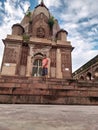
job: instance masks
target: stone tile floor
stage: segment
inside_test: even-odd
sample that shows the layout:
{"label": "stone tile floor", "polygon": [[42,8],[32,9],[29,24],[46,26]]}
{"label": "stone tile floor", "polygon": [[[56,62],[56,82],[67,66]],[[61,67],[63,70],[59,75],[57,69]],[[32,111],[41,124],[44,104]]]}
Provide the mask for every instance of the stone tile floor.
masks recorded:
{"label": "stone tile floor", "polygon": [[63,105],[31,105],[9,104],[0,104],[0,130],[98,130],[98,106],[87,106]]}

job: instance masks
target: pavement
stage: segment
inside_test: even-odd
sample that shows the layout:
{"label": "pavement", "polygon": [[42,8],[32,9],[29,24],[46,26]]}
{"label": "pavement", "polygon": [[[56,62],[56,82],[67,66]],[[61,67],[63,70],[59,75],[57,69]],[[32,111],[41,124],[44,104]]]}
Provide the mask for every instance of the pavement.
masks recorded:
{"label": "pavement", "polygon": [[0,130],[98,130],[98,106],[88,106],[66,105],[34,105],[12,104],[0,104]]}

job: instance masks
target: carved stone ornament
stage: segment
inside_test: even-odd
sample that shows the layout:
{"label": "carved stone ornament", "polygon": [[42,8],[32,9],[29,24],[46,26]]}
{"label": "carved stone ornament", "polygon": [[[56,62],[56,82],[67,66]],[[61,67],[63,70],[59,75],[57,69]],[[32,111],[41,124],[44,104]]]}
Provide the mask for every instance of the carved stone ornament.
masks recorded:
{"label": "carved stone ornament", "polygon": [[16,48],[6,48],[5,54],[4,57],[4,62],[9,63],[16,63],[17,61],[17,53],[15,49]]}
{"label": "carved stone ornament", "polygon": [[45,30],[41,27],[40,26],[37,30],[37,37],[42,38],[46,37],[45,36]]}

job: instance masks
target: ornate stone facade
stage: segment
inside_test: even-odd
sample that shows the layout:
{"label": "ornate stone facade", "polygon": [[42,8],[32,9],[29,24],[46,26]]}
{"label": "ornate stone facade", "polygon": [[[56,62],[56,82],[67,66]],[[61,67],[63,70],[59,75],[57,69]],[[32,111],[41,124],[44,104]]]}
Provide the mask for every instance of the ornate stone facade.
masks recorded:
{"label": "ornate stone facade", "polygon": [[57,21],[50,13],[48,9],[42,1],[38,6],[34,7],[36,8],[32,12],[28,10],[21,23],[15,24],[12,26],[12,33],[11,35],[7,35],[7,38],[3,40],[5,47],[3,60],[2,62],[1,75],[5,75],[20,76],[38,77],[42,76],[41,74],[42,68],[41,70],[42,64],[43,55],[46,54],[49,60],[48,71],[48,77],[53,78],[71,78],[72,76],[72,69],[71,56],[71,52],[73,48],[70,43],[67,39],[67,31],[60,29],[59,25]]}
{"label": "ornate stone facade", "polygon": [[4,57],[4,62],[7,63],[16,63],[17,61],[17,53],[15,49],[16,48],[6,48],[5,54]]}
{"label": "ornate stone facade", "polygon": [[[90,79],[87,81],[84,81],[72,79],[72,73],[71,52],[73,48],[68,40],[67,42],[67,31],[60,29],[57,21],[51,15],[49,11],[42,1],[31,13],[28,9],[28,13],[24,17],[20,24],[14,24],[12,27],[12,34],[7,36],[3,41],[5,45],[4,55],[3,58],[0,79],[0,103],[29,103],[52,104],[68,104],[74,105],[85,104],[89,105],[91,104],[98,105],[98,81],[89,81],[90,80],[95,77],[98,77],[98,55],[92,60],[75,72],[75,76],[73,73],[73,77],[78,79],[80,78],[84,78],[86,74],[88,75],[87,79]],[[42,60],[45,53],[49,59],[48,70],[48,77],[45,82],[42,77]]]}

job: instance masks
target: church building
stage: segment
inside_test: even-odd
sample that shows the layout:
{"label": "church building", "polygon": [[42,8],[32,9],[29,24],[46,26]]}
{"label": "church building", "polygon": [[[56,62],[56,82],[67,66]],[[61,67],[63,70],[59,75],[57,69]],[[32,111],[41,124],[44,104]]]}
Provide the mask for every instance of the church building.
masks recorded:
{"label": "church building", "polygon": [[42,63],[43,55],[46,54],[49,60],[48,69],[48,77],[51,78],[63,78],[67,79],[72,77],[72,64],[71,53],[73,49],[71,45],[70,41],[67,41],[67,37],[68,33],[66,30],[60,28],[57,19],[55,19],[49,11],[49,10],[45,5],[43,1],[41,1],[41,3],[35,7],[33,11],[28,10],[20,23],[15,23],[12,27],[12,34],[7,36],[3,41],[3,42],[5,46],[2,64],[1,69],[1,75],[6,76],[4,75],[10,76],[14,76],[33,77],[41,77],[42,75]]}

